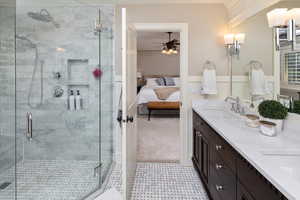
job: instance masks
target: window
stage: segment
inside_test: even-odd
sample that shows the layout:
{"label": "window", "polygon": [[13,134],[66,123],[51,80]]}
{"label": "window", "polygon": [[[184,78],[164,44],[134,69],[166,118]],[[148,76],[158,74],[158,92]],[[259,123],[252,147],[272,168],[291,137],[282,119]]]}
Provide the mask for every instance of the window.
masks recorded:
{"label": "window", "polygon": [[289,53],[285,54],[285,58],[288,82],[290,84],[300,84],[300,52],[291,52],[293,53]]}

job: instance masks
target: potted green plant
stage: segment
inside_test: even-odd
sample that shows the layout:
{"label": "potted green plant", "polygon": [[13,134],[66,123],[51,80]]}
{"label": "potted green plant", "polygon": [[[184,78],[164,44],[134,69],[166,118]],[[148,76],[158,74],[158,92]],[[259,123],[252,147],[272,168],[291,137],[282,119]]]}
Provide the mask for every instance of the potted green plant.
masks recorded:
{"label": "potted green plant", "polygon": [[258,106],[258,110],[260,115],[263,119],[264,120],[272,122],[276,124],[276,130],[279,132],[283,130],[283,124],[288,114],[288,109],[279,102],[274,100],[265,100]]}

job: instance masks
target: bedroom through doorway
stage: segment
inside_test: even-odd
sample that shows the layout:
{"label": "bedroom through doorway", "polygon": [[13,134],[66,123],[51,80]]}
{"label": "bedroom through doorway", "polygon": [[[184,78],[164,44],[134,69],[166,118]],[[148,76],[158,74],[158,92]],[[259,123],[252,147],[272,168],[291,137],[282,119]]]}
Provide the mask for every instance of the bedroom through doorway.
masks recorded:
{"label": "bedroom through doorway", "polygon": [[164,32],[142,31],[137,31],[137,89],[138,93],[137,98],[137,117],[138,115],[137,123],[138,143],[137,162],[179,162],[180,160],[180,109],[181,105],[180,70],[180,32]]}

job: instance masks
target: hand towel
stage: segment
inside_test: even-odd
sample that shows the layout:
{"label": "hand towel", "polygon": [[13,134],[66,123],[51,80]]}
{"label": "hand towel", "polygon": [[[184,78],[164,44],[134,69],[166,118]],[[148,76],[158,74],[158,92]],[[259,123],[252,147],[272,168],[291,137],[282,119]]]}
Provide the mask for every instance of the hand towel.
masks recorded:
{"label": "hand towel", "polygon": [[251,84],[251,94],[254,95],[266,95],[268,92],[267,88],[267,84],[264,72],[262,69],[252,69],[251,74]]}
{"label": "hand towel", "polygon": [[215,69],[204,69],[203,74],[202,88],[201,91],[202,94],[206,94],[213,95],[218,93],[217,88],[216,71]]}

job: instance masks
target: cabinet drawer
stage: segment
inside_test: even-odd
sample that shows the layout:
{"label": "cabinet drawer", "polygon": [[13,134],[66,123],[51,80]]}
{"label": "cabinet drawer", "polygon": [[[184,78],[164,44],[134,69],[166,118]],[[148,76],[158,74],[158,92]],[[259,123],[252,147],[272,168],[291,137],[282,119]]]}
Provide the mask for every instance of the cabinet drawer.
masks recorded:
{"label": "cabinet drawer", "polygon": [[237,154],[236,153],[230,145],[216,133],[215,133],[211,148],[212,148],[212,152],[214,152],[218,155],[219,155],[221,159],[225,162],[227,166],[229,166],[233,173],[236,173],[236,158]]}
{"label": "cabinet drawer", "polygon": [[284,199],[284,196],[265,178],[254,168],[245,160],[243,158],[239,158],[237,161],[237,175],[240,182],[254,198],[258,200],[262,199],[267,200],[279,200]]}
{"label": "cabinet drawer", "polygon": [[212,155],[213,159],[210,163],[210,173],[211,179],[212,181],[210,183],[212,188],[213,186],[215,190],[221,198],[221,199],[226,200],[235,200],[236,198],[236,176],[221,158],[220,158],[216,153]]}

